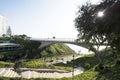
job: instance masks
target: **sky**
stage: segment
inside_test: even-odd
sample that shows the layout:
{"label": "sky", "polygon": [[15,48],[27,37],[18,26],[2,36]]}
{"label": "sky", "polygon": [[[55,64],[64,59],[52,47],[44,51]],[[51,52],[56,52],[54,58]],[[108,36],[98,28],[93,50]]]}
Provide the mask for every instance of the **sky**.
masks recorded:
{"label": "sky", "polygon": [[[77,15],[76,15],[78,10],[81,5],[88,1],[89,0],[0,0],[0,14],[6,16],[8,19],[8,23],[10,27],[11,25],[12,32],[14,35],[17,34],[25,34],[31,37],[36,38],[51,38],[54,36],[57,38],[75,38],[76,40],[78,33],[74,25],[74,21]],[[99,1],[100,0],[91,0],[92,3],[95,3]]]}

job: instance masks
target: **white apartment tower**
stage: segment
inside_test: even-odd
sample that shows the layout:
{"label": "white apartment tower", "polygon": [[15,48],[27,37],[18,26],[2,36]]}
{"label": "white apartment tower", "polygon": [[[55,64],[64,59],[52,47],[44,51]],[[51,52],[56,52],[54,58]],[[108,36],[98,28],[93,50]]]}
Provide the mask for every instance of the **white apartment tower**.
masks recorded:
{"label": "white apartment tower", "polygon": [[0,15],[0,36],[2,36],[4,34],[8,36],[8,32],[9,28],[8,23],[8,18],[4,16]]}

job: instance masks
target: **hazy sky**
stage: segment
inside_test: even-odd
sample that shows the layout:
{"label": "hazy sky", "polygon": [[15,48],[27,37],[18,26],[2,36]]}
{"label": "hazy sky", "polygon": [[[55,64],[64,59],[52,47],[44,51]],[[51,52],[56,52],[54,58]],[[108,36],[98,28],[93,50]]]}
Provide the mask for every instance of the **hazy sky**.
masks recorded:
{"label": "hazy sky", "polygon": [[[15,34],[26,34],[32,37],[41,38],[41,37],[48,38],[48,37],[51,38],[54,36],[57,38],[76,38],[78,33],[77,32],[74,25],[74,20],[76,16],[77,10],[78,12],[78,7],[82,5],[83,4],[89,0],[0,0],[0,14],[4,15],[4,16],[8,17],[9,22],[8,20],[10,27],[11,25],[12,32]],[[96,0],[92,0],[92,2],[96,3]]]}
{"label": "hazy sky", "polygon": [[[54,36],[57,38],[77,38],[77,36],[78,32],[76,30],[74,25],[74,21],[76,16],[77,10],[78,12],[78,7],[82,5],[83,4],[89,0],[0,0],[0,14],[1,14],[7,17],[8,19],[9,24],[11,27],[13,34],[26,34],[31,37],[38,38],[51,38]],[[95,3],[99,0],[91,0],[91,2]]]}

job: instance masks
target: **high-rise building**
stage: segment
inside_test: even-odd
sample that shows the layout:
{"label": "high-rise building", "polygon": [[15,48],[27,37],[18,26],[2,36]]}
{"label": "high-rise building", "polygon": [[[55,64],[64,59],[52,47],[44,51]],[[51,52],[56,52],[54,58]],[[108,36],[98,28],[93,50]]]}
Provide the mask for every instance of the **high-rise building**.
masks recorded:
{"label": "high-rise building", "polygon": [[9,36],[8,31],[10,29],[8,25],[8,18],[4,16],[0,15],[0,36],[5,35]]}

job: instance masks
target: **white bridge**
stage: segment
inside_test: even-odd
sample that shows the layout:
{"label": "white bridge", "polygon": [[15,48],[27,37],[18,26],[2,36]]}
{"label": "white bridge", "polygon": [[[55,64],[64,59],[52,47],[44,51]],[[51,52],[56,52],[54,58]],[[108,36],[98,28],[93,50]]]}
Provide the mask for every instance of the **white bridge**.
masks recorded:
{"label": "white bridge", "polygon": [[81,43],[76,41],[76,39],[68,38],[31,38],[30,41],[37,41],[41,42],[41,46],[40,44],[39,49],[42,49],[52,44],[57,43],[67,43],[76,45],[89,49],[89,46],[85,45],[87,44]]}
{"label": "white bridge", "polygon": [[[76,39],[68,38],[29,38],[31,39],[27,41],[37,41],[41,43],[39,47],[39,49],[42,49],[51,45],[51,44],[58,43],[67,43],[77,45],[83,47],[87,49],[89,49],[89,46],[86,44],[81,42],[77,42]],[[0,51],[9,50],[20,49],[23,47],[21,45],[13,42],[7,41],[1,41],[0,46]]]}

